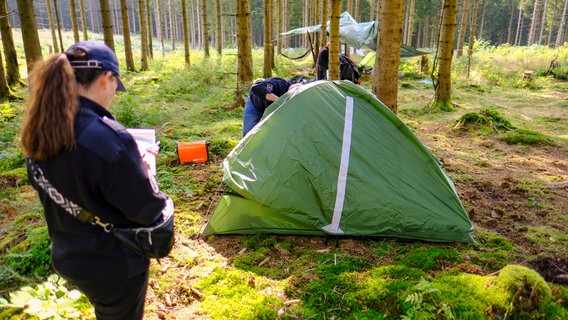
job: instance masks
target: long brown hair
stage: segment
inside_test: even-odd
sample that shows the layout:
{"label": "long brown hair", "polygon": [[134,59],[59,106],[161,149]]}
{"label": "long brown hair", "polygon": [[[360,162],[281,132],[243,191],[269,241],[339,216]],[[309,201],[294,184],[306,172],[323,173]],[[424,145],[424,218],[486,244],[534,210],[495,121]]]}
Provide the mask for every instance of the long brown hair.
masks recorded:
{"label": "long brown hair", "polygon": [[36,63],[30,75],[30,98],[27,109],[27,116],[22,128],[21,141],[26,155],[38,160],[45,160],[65,150],[70,150],[75,147],[74,122],[78,107],[78,99],[76,85],[78,83],[88,88],[101,73],[97,70],[87,69],[73,69],[70,61],[86,60],[86,53],[80,49],[75,49],[70,52],[53,55],[45,61]]}

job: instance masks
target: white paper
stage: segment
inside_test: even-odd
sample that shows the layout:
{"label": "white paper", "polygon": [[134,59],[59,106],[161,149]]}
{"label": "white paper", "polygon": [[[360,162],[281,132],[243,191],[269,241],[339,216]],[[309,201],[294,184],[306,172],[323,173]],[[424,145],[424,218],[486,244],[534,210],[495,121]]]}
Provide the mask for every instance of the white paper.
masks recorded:
{"label": "white paper", "polygon": [[156,157],[152,154],[147,152],[147,149],[155,146],[156,142],[155,131],[154,129],[134,128],[128,128],[127,130],[133,137],[137,144],[140,154],[145,162],[150,166],[150,169],[153,175],[156,175]]}

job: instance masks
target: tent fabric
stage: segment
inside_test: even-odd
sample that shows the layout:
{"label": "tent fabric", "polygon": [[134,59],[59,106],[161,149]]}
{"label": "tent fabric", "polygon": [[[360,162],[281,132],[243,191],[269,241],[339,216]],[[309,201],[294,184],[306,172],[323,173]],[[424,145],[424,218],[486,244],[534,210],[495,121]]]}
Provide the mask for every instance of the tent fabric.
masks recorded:
{"label": "tent fabric", "polygon": [[[367,48],[374,51],[376,50],[376,41],[378,33],[379,23],[378,21],[363,22],[359,23],[346,11],[340,14],[340,25],[339,32],[340,42],[345,43],[354,48],[363,49]],[[287,31],[279,34],[284,36],[301,35],[308,33],[306,32],[312,33],[321,31],[321,24],[299,28]],[[401,45],[400,57],[410,57],[428,54],[426,53],[405,45]],[[328,20],[326,30],[329,31],[330,27],[330,23]]]}
{"label": "tent fabric", "polygon": [[223,195],[204,230],[202,235],[264,233],[311,235],[373,236],[451,242],[474,242],[472,237],[473,227],[460,201],[453,183],[443,170],[439,162],[400,119],[365,89],[348,81],[316,81],[292,89],[269,107],[260,123],[239,142],[223,162],[223,180],[230,191]]}

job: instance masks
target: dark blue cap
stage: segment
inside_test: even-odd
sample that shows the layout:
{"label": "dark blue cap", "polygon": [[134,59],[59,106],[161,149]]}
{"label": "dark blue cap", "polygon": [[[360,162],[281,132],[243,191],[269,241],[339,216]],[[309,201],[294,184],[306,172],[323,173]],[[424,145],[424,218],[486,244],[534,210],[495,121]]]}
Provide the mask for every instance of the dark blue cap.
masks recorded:
{"label": "dark blue cap", "polygon": [[84,68],[89,68],[98,69],[104,71],[110,71],[113,75],[117,77],[118,83],[117,91],[127,91],[120,79],[120,74],[118,60],[112,49],[103,42],[89,40],[79,42],[71,46],[67,51],[69,53],[76,49],[80,49],[86,53],[86,59],[70,61],[73,68],[77,69]]}

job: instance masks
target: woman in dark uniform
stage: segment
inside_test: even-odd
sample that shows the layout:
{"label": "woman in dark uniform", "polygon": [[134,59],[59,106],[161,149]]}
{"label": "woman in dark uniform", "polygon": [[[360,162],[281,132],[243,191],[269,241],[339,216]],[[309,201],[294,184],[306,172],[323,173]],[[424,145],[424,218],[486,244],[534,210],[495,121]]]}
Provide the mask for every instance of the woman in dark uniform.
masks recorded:
{"label": "woman in dark uniform", "polygon": [[42,62],[37,62],[30,76],[31,95],[21,138],[23,147],[28,158],[28,175],[32,184],[39,194],[52,243],[52,261],[55,270],[84,293],[94,306],[97,319],[142,319],[148,282],[149,260],[136,254],[100,226],[82,222],[62,208],[62,204],[55,201],[33,179],[34,172],[30,163],[37,164],[50,184],[63,196],[106,222],[119,226],[149,226],[160,217],[162,211],[173,210],[170,198],[159,190],[147,164],[143,160],[131,135],[115,121],[108,109],[117,91],[126,91],[119,77],[119,69],[117,57],[111,49],[102,42],[84,41],[71,46],[65,53],[55,55]]}
{"label": "woman in dark uniform", "polygon": [[256,81],[251,87],[245,106],[243,118],[243,137],[260,121],[267,107],[275,101],[282,95],[286,93],[291,86],[291,82],[281,78],[274,77],[272,78],[264,79]]}

